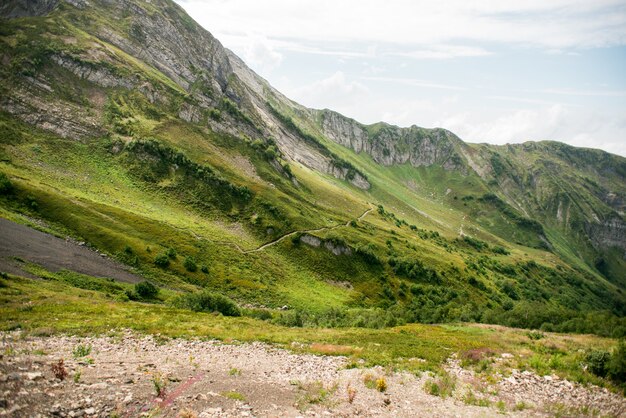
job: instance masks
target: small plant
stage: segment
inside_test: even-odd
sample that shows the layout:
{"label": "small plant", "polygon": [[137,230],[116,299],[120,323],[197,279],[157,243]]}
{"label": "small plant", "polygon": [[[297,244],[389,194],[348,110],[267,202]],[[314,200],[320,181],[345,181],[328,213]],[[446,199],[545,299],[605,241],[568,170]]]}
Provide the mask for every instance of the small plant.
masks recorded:
{"label": "small plant", "polygon": [[197,418],[198,416],[195,411],[194,411],[190,409],[186,408],[182,410],[178,416],[178,418]]}
{"label": "small plant", "polygon": [[430,380],[426,382],[425,387],[426,392],[434,396],[439,396],[445,398],[451,396],[456,386],[456,378],[445,372],[443,372],[441,376],[436,380]]}
{"label": "small plant", "polygon": [[376,380],[376,389],[380,392],[385,392],[387,389],[387,384],[385,379],[383,375]]}
{"label": "small plant", "polygon": [[329,402],[331,397],[337,391],[337,385],[336,383],[327,388],[320,380],[306,385],[299,384],[298,387],[302,394],[298,399],[296,403],[297,407],[301,410],[306,409],[308,405],[319,404],[325,405]]}
{"label": "small plant", "polygon": [[88,356],[91,353],[92,347],[91,345],[87,345],[79,344],[74,347],[73,352],[73,357],[76,359]]}
{"label": "small plant", "polygon": [[68,375],[68,373],[65,367],[63,358],[62,360],[60,358],[58,362],[51,365],[51,370],[56,379],[62,380],[66,380],[65,379]]}
{"label": "small plant", "polygon": [[201,268],[201,271],[206,274],[210,273],[209,272],[209,270],[207,266],[205,265],[204,264]]}
{"label": "small plant", "polygon": [[477,406],[486,407],[490,406],[491,403],[488,399],[476,397],[476,396],[473,391],[470,390],[469,389],[463,397],[463,400],[465,404],[469,405],[473,405]]}
{"label": "small plant", "polygon": [[363,382],[366,387],[370,389],[374,389],[376,386],[376,380],[374,376],[372,374],[368,373],[363,376]]}
{"label": "small plant", "polygon": [[513,408],[514,411],[522,411],[530,407],[530,406],[523,401],[518,401]]}
{"label": "small plant", "polygon": [[529,331],[528,333],[527,331],[527,336],[532,340],[539,340],[545,337],[545,336],[542,332],[536,331]]}
{"label": "small plant", "polygon": [[153,373],[152,372],[151,378],[157,397],[162,397],[165,393],[167,385],[167,381],[166,376],[162,373],[157,371]]}
{"label": "small plant", "polygon": [[187,256],[184,261],[183,265],[187,271],[192,272],[196,272],[197,270],[197,265],[194,258],[190,256]]}
{"label": "small plant", "polygon": [[434,380],[430,380],[425,383],[425,389],[428,394],[435,396],[440,396],[440,389],[438,384]]}
{"label": "small plant", "polygon": [[354,401],[356,397],[357,392],[355,388],[352,387],[350,383],[349,382],[346,389],[347,393],[347,397],[348,403],[352,404]]}
{"label": "small plant", "polygon": [[229,375],[232,376],[240,376],[241,374],[241,370],[236,368],[231,368],[229,371]]}
{"label": "small plant", "polygon": [[496,408],[497,408],[499,412],[503,413],[506,412],[506,403],[502,400],[498,400],[500,401],[496,402]]}
{"label": "small plant", "polygon": [[230,391],[222,393],[222,397],[223,396],[230,399],[244,402],[246,399],[244,395],[236,391]]}
{"label": "small plant", "polygon": [[79,369],[77,369],[73,377],[74,384],[75,382],[77,385],[80,381],[82,373],[82,371],[79,367]]}
{"label": "small plant", "polygon": [[177,251],[173,248],[170,247],[165,253],[168,258],[172,259],[176,259],[177,257]]}

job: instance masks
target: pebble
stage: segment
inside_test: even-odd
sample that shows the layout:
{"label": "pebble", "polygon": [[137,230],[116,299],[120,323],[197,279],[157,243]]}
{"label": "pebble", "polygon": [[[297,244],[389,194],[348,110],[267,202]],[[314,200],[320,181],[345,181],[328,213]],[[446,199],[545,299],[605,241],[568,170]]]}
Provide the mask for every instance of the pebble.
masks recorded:
{"label": "pebble", "polygon": [[[74,384],[71,379],[52,384],[34,364],[19,356],[12,357],[11,362],[0,365],[0,396],[22,404],[29,402],[19,414],[26,416],[111,416],[120,406],[132,416],[149,416],[141,413],[163,401],[155,397],[151,380],[154,372],[180,377],[180,382],[168,381],[167,398],[174,396],[169,416],[184,408],[200,410],[199,418],[230,416],[295,416],[299,412],[292,407],[292,396],[298,397],[301,385],[310,382],[322,382],[326,385],[338,384],[335,397],[330,405],[312,405],[301,415],[314,416],[409,416],[412,409],[418,407],[431,416],[466,416],[497,415],[494,408],[476,408],[451,399],[444,400],[426,394],[423,389],[426,380],[435,378],[426,372],[420,377],[398,373],[387,375],[390,392],[382,394],[363,386],[363,369],[345,369],[345,358],[295,354],[260,343],[230,345],[211,341],[177,340],[159,341],[150,337],[137,337],[125,332],[119,339],[62,337],[34,338],[30,342],[42,342],[49,354],[41,364],[41,370],[48,370],[50,361],[66,358],[66,367],[73,371],[78,364],[71,356],[72,347],[79,343],[93,345],[94,369],[83,368],[82,384]],[[513,370],[510,375],[491,385],[486,390],[496,392],[503,398],[540,405],[546,402],[562,402],[573,406],[588,405],[607,415],[619,415],[626,405],[625,400],[605,390],[589,389],[554,376],[539,376],[531,372]],[[237,402],[235,409],[225,411],[219,404],[233,405],[223,395],[225,379],[231,379],[227,372],[234,367],[245,371],[235,380],[242,385],[232,388],[245,396],[248,403]],[[461,368],[459,362],[450,361],[445,368],[459,380],[457,395],[462,396],[463,380],[477,379],[471,370]],[[347,403],[346,382],[351,382],[358,394],[352,406]],[[188,379],[202,374],[201,381],[185,387]],[[379,376],[387,372],[382,368],[372,368],[367,371]],[[496,395],[488,395],[494,405],[497,400]],[[57,399],[44,396],[42,388]],[[118,382],[133,382],[131,387]],[[12,374],[20,366],[23,372]],[[185,388],[177,395],[176,388]],[[20,340],[12,344],[19,348]],[[6,338],[10,333],[0,334]],[[13,381],[22,382],[16,386]]]}

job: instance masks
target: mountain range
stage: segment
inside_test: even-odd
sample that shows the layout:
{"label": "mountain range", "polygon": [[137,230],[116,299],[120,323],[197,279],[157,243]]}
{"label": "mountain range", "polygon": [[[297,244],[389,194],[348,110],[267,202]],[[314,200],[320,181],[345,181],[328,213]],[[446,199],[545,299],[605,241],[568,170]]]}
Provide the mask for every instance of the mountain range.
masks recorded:
{"label": "mountain range", "polygon": [[331,110],[309,109],[285,97],[170,0],[9,0],[0,5],[0,60],[0,168],[2,188],[0,216],[75,239],[132,267],[136,273],[173,292],[195,292],[207,288],[290,325],[323,324],[379,327],[404,322],[480,321],[517,326],[618,335],[626,334],[626,159],[600,150],[578,148],[552,141],[502,145],[469,144],[444,128],[398,127],[382,122],[368,126]]}

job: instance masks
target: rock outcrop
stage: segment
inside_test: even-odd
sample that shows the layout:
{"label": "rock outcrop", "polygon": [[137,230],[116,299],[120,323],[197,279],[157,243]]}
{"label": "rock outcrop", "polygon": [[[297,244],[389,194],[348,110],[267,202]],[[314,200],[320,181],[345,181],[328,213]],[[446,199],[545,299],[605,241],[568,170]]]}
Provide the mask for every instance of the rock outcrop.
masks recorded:
{"label": "rock outcrop", "polygon": [[460,155],[456,148],[463,143],[455,135],[445,129],[427,129],[414,126],[403,128],[382,123],[366,126],[332,111],[325,110],[320,112],[319,118],[322,131],[326,137],[358,153],[364,152],[370,155],[377,163],[387,166],[399,164],[410,164],[415,167],[424,166],[439,165],[449,170],[457,169],[466,172],[466,168]]}

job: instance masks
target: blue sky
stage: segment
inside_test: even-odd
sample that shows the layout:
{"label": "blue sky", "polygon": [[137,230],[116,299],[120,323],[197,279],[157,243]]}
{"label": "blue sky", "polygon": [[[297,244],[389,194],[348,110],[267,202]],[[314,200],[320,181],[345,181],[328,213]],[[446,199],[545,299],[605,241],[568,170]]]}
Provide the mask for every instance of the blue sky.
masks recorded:
{"label": "blue sky", "polygon": [[304,105],[315,108],[330,108],[364,123],[383,121],[403,126],[444,127],[469,142],[507,143],[549,139],[586,147],[598,148],[626,156],[626,0],[579,0],[477,0],[473,1],[347,0],[178,0],[190,15],[281,92]]}

